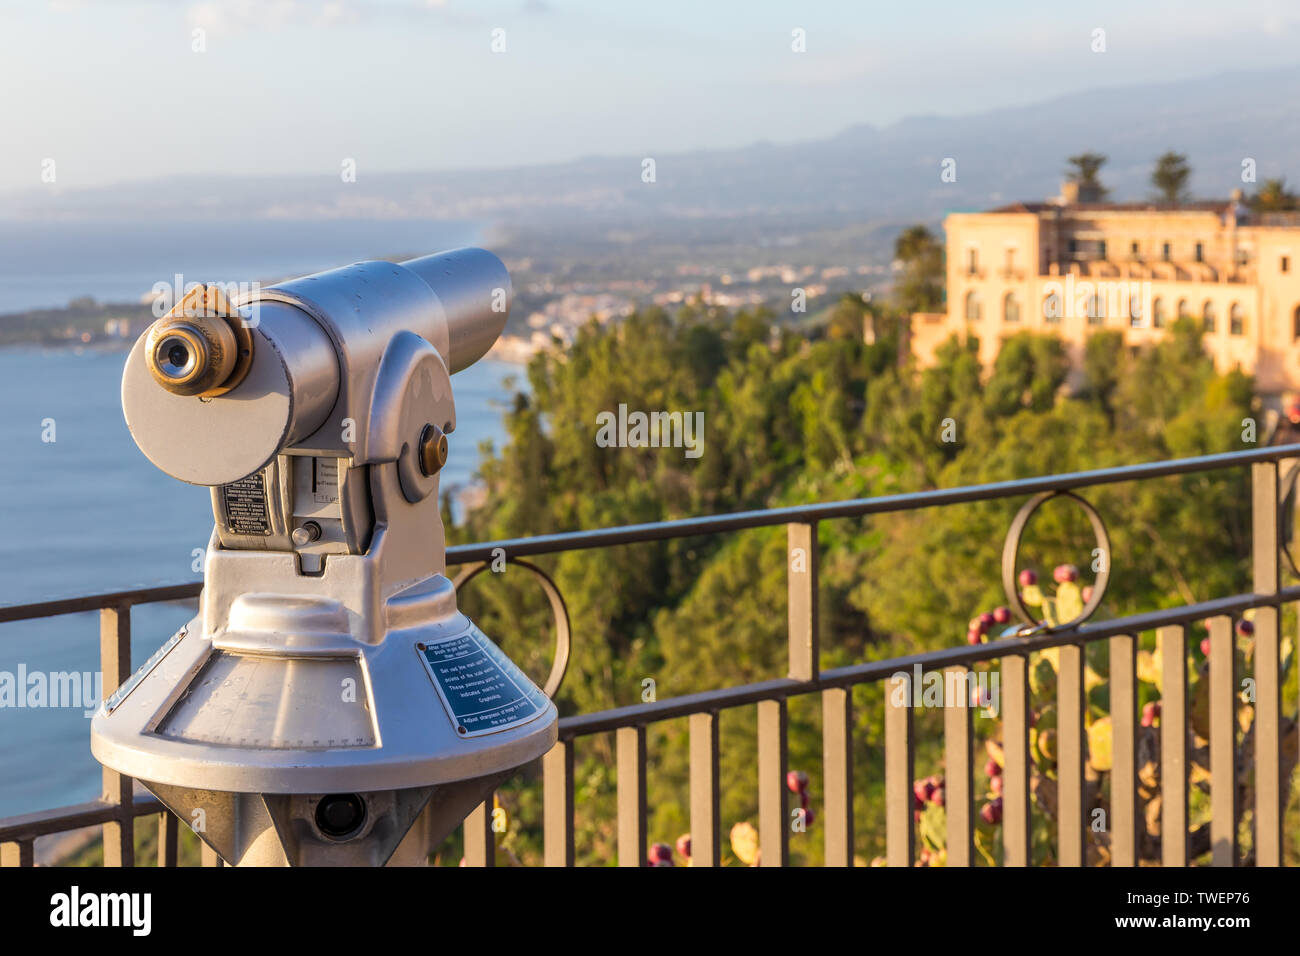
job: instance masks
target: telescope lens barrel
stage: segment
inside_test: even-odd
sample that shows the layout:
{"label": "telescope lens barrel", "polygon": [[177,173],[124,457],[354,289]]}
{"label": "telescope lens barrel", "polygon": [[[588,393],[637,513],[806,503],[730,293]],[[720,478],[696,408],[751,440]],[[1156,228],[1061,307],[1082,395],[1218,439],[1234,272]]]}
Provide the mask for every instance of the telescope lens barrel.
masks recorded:
{"label": "telescope lens barrel", "polygon": [[[122,392],[124,414],[135,441],[152,462],[167,473],[190,483],[213,486],[232,483],[265,467],[278,454],[312,437],[334,414],[337,427],[311,447],[338,449],[342,458],[354,453],[352,429],[370,422],[374,377],[395,334],[414,331],[439,351],[452,373],[465,369],[487,353],[504,329],[513,294],[509,273],[499,257],[482,249],[460,249],[401,262],[367,261],[274,285],[235,307],[218,294],[219,287],[207,286],[151,325],[127,359]],[[434,476],[446,461],[447,441],[440,433],[421,443],[419,467],[425,477]]]}
{"label": "telescope lens barrel", "polygon": [[444,309],[449,339],[448,371],[454,373],[469,367],[490,349],[504,329],[512,299],[512,286],[508,270],[497,256],[483,249],[465,248],[406,261],[399,264],[418,275],[436,294]]}

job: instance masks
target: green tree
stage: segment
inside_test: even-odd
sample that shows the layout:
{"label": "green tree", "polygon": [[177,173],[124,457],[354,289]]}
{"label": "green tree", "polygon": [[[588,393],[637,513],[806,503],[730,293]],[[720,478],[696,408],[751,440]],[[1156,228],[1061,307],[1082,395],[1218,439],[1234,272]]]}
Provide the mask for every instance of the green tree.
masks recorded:
{"label": "green tree", "polygon": [[901,232],[895,243],[895,259],[902,265],[902,275],[895,287],[895,296],[899,309],[905,314],[939,311],[944,301],[946,284],[944,247],[924,225],[915,225]]}
{"label": "green tree", "polygon": [[1169,204],[1177,204],[1187,200],[1186,184],[1191,172],[1186,156],[1169,150],[1157,159],[1151,178],[1152,183],[1161,199]]}
{"label": "green tree", "polygon": [[[931,368],[899,367],[896,315],[880,314],[882,334],[870,345],[859,335],[862,301],[845,298],[820,328],[779,331],[764,310],[643,310],[616,324],[584,326],[570,348],[536,354],[528,366],[529,394],[518,396],[507,414],[507,447],[487,448],[480,468],[486,499],[457,522],[447,515],[449,542],[478,541],[733,511],[960,486],[1241,448],[1241,420],[1252,412],[1253,382],[1241,373],[1217,374],[1194,321],[1178,321],[1161,342],[1130,355],[1116,335],[1092,335],[1080,375],[1071,377],[1059,338],[1024,332],[1007,339],[992,370],[981,369],[975,338],[945,342]],[[648,677],[659,699],[782,676],[785,662],[786,539],[783,528],[560,554],[538,559],[564,593],[574,626],[573,658],[557,704],[565,715],[639,703]],[[1002,604],[999,561],[1003,538],[1021,500],[1010,499],[819,523],[822,660],[827,668],[945,647],[964,641],[970,613]],[[1250,495],[1242,469],[1087,489],[1109,526],[1118,573],[1112,574],[1103,614],[1119,615],[1246,590],[1249,585]],[[550,667],[550,612],[530,577],[508,566],[504,574],[481,575],[460,597],[466,611],[540,682]],[[600,734],[578,741],[575,774],[579,863],[610,863],[617,844],[612,739]],[[650,839],[671,843],[689,827],[689,766],[685,720],[651,727]],[[706,426],[701,457],[688,459],[679,448],[600,447],[595,441],[597,415],[622,403],[633,409],[701,412]],[[862,689],[853,736],[866,756],[854,765],[858,849],[866,859],[881,850],[882,720],[877,689]],[[748,707],[722,713],[722,829],[754,817],[754,715]],[[1042,570],[1067,561],[1085,567],[1093,539],[1077,508],[1045,506],[1027,531],[1025,555]],[[524,774],[499,792],[512,824],[508,846],[525,863],[540,859],[540,802],[536,779]],[[818,780],[821,718],[815,698],[789,701],[789,763]],[[937,770],[942,758],[942,721],[919,714],[916,767]],[[822,840],[811,834],[790,840],[795,861],[819,862]]]}
{"label": "green tree", "polygon": [[1294,211],[1300,208],[1300,197],[1286,189],[1284,178],[1266,179],[1255,194],[1250,197],[1248,204],[1253,211],[1260,212],[1277,212]]}

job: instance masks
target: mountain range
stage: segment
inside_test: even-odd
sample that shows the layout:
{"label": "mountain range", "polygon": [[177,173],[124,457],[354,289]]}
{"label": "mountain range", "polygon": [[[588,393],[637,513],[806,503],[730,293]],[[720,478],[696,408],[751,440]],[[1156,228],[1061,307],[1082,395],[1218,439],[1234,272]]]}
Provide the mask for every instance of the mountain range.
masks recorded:
{"label": "mountain range", "polygon": [[[1239,72],[1140,86],[1104,87],[1036,103],[964,116],[917,116],[887,126],[855,125],[828,139],[654,156],[654,183],[644,182],[642,156],[590,156],[563,163],[481,171],[358,173],[356,182],[344,183],[335,171],[289,177],[235,178],[192,176],[87,189],[34,189],[0,194],[0,218],[17,219],[384,219],[457,219],[519,227],[526,230],[629,226],[661,229],[670,222],[697,237],[728,236],[777,224],[792,232],[871,222],[938,221],[945,212],[1048,197],[1057,193],[1067,157],[1088,150],[1110,157],[1100,176],[1116,199],[1145,198],[1153,160],[1167,149],[1187,154],[1194,171],[1190,186],[1194,195],[1224,197],[1234,188],[1254,188],[1242,179],[1243,161],[1253,160],[1257,180],[1289,174],[1300,180],[1300,67],[1269,71]],[[955,161],[955,182],[940,179],[946,159]]]}

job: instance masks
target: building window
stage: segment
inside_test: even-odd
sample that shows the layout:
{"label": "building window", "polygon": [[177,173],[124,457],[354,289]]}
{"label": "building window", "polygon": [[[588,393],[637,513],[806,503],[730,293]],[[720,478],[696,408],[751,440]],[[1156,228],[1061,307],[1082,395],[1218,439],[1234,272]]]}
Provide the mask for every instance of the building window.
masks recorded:
{"label": "building window", "polygon": [[1007,293],[1004,298],[1004,321],[1008,323],[1018,323],[1020,320],[1020,305],[1014,293]]}
{"label": "building window", "polygon": [[1107,247],[1106,240],[1100,240],[1098,243],[1098,259],[1104,261],[1107,259]]}
{"label": "building window", "polygon": [[1094,293],[1088,297],[1087,304],[1088,325],[1104,325],[1105,321],[1105,309],[1103,300],[1099,295]]}
{"label": "building window", "polygon": [[1177,313],[1176,318],[1182,318],[1186,316],[1189,317],[1188,304],[1186,299],[1179,299],[1177,306]]}
{"label": "building window", "polygon": [[1236,336],[1240,336],[1244,334],[1244,313],[1240,303],[1233,303],[1230,309],[1230,334]]}
{"label": "building window", "polygon": [[974,248],[968,250],[968,274],[974,274],[978,272],[979,265],[978,260],[978,249]]}
{"label": "building window", "polygon": [[1165,261],[1169,261],[1171,257],[1171,245],[1168,241],[1162,244],[1162,259]]}
{"label": "building window", "polygon": [[1289,272],[1289,256],[1281,256],[1279,264],[1280,273],[1285,273]]}
{"label": "building window", "polygon": [[1136,328],[1140,328],[1144,326],[1143,303],[1140,295],[1129,294],[1128,299],[1128,310],[1130,321],[1130,326]]}
{"label": "building window", "polygon": [[1140,254],[1139,249],[1139,243],[1135,241],[1131,243],[1131,257],[1135,259],[1139,258]]}
{"label": "building window", "polygon": [[1195,244],[1195,259],[1198,263],[1203,261],[1203,243],[1199,242]]}
{"label": "building window", "polygon": [[1202,311],[1203,329],[1204,333],[1214,333],[1216,330],[1216,315],[1214,306],[1212,302],[1208,300],[1204,303]]}
{"label": "building window", "polygon": [[1070,238],[1068,241],[1068,252],[1071,257],[1075,256],[1078,251],[1078,244],[1076,238]]}
{"label": "building window", "polygon": [[975,291],[971,291],[967,293],[965,300],[965,316],[968,321],[978,321],[981,317],[981,305],[979,293]]}
{"label": "building window", "polygon": [[1300,339],[1300,306],[1297,306],[1294,311],[1293,316],[1293,337],[1296,339]]}
{"label": "building window", "polygon": [[1043,313],[1046,324],[1060,324],[1062,317],[1062,298],[1060,293],[1053,292],[1045,297],[1043,304]]}
{"label": "building window", "polygon": [[1153,327],[1157,328],[1161,328],[1165,327],[1166,322],[1162,300],[1158,297],[1153,300],[1152,307],[1152,319]]}

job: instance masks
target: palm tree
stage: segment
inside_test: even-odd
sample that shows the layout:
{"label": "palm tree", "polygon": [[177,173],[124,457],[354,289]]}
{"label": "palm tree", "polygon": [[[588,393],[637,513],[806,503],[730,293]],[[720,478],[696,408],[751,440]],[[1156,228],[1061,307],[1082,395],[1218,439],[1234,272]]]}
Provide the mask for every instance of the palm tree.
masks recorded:
{"label": "palm tree", "polygon": [[1187,200],[1186,183],[1191,171],[1185,155],[1169,151],[1157,159],[1151,180],[1161,198],[1167,203],[1175,204]]}
{"label": "palm tree", "polygon": [[905,230],[896,238],[894,258],[908,265],[935,246],[935,239],[926,226],[918,224],[910,227]]}
{"label": "palm tree", "polygon": [[1107,156],[1091,152],[1085,152],[1068,158],[1067,162],[1071,168],[1067,169],[1066,176],[1068,180],[1077,184],[1081,190],[1093,190],[1100,196],[1105,196],[1108,191],[1101,183],[1098,178],[1099,169],[1107,162]]}

